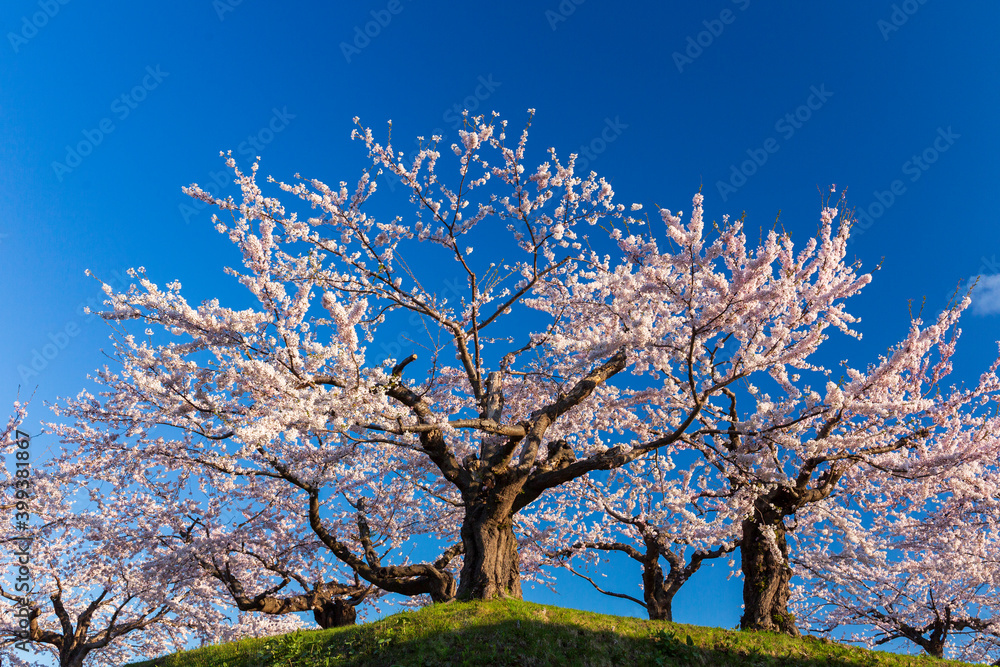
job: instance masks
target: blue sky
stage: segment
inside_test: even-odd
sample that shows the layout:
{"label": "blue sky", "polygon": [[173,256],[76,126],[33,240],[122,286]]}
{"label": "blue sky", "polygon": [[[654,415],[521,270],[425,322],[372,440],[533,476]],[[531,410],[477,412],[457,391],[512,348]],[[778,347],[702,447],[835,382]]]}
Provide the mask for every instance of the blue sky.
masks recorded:
{"label": "blue sky", "polygon": [[[346,3],[187,0],[174,3],[116,3],[99,7],[79,0],[7,0],[0,9],[0,308],[0,370],[6,402],[37,389],[27,428],[34,433],[46,415],[41,403],[77,392],[103,360],[109,329],[80,309],[102,297],[86,268],[112,283],[127,267],[143,265],[155,282],[182,281],[190,300],[227,295],[233,287],[220,271],[230,246],[180,189],[194,182],[208,187],[225,168],[218,151],[231,149],[244,166],[252,155],[262,156],[262,172],[287,181],[297,172],[331,182],[354,179],[364,161],[359,143],[348,140],[354,115],[380,133],[391,118],[396,144],[437,132],[454,141],[456,110],[498,111],[516,127],[536,108],[531,143],[567,154],[589,146],[589,168],[610,179],[622,199],[689,211],[691,196],[702,187],[708,217],[748,212],[747,229],[770,228],[779,210],[783,226],[801,239],[815,231],[822,197],[831,184],[845,187],[866,228],[851,244],[851,254],[877,275],[853,305],[867,338],[844,353],[869,358],[906,333],[910,300],[936,313],[959,284],[978,274],[1000,274],[1000,226],[995,224],[1000,160],[1000,53],[995,40],[1000,4],[915,0],[903,2],[765,3],[758,0],[629,4],[593,0],[487,3],[380,0]],[[976,311],[965,316],[955,375],[971,379],[997,354],[1000,279],[985,278]],[[675,617],[683,622],[732,627],[739,619],[739,581],[701,573],[678,596]],[[635,613],[639,607],[567,584],[559,597],[528,591],[529,599],[618,613]],[[628,568],[628,590],[639,571]]]}

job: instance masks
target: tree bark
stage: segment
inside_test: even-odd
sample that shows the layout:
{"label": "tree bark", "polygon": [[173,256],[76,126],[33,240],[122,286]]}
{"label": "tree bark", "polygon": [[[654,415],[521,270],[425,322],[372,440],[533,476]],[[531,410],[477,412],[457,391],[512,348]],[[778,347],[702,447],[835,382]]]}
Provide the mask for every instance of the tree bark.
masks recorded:
{"label": "tree bark", "polygon": [[673,621],[672,614],[672,600],[680,586],[668,586],[658,561],[658,553],[654,559],[647,558],[643,564],[643,591],[648,617],[653,620]]}
{"label": "tree bark", "polygon": [[944,659],[944,652],[948,637],[948,633],[952,626],[952,622],[950,608],[945,607],[945,619],[938,618],[931,628],[930,638],[924,639],[922,631],[915,628],[907,627],[904,635],[918,643],[930,656],[940,659]]}
{"label": "tree bark", "polygon": [[513,514],[506,496],[512,496],[516,489],[510,489],[505,493],[487,492],[488,500],[467,502],[467,510],[461,532],[464,548],[464,560],[459,583],[457,597],[463,600],[487,600],[499,598],[522,598],[519,568],[519,558],[517,541],[513,531]]}
{"label": "tree bark", "polygon": [[83,667],[85,659],[89,651],[83,649],[78,647],[74,647],[67,651],[60,651],[60,667]]}
{"label": "tree bark", "polygon": [[946,642],[943,639],[938,641],[932,641],[927,644],[924,647],[928,654],[935,658],[942,659],[944,658],[944,650]]}
{"label": "tree bark", "polygon": [[324,629],[328,628],[354,625],[356,621],[356,611],[355,606],[350,604],[339,598],[336,598],[325,602],[321,608],[313,610],[314,618],[317,624]]}
{"label": "tree bark", "polygon": [[[788,563],[788,550],[782,518],[775,513],[773,517],[766,515],[761,519],[748,519],[743,521],[743,536],[741,544],[741,556],[744,579],[743,597],[745,609],[741,621],[741,629],[779,632],[799,637],[794,616],[788,610],[792,571]],[[763,531],[766,526],[773,527],[780,558],[776,557],[773,548]]]}

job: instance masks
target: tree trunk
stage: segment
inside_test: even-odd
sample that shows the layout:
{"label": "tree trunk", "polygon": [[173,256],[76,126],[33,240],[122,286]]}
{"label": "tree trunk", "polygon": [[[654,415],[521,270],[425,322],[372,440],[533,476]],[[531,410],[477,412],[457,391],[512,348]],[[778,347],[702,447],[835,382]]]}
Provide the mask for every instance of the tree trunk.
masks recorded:
{"label": "tree trunk", "polygon": [[950,609],[946,609],[944,622],[939,618],[933,627],[929,639],[918,642],[926,652],[934,658],[944,659],[944,650],[947,643],[948,633],[950,626]]}
{"label": "tree trunk", "polygon": [[61,651],[60,660],[60,667],[83,667],[85,658],[86,658],[88,652],[78,648],[74,648],[68,651]]}
{"label": "tree trunk", "polygon": [[929,642],[927,646],[924,647],[928,654],[935,658],[942,659],[944,658],[945,641],[940,641],[938,642]]}
{"label": "tree trunk", "polygon": [[[743,536],[741,544],[741,555],[744,584],[743,596],[745,609],[741,622],[741,629],[762,630],[799,636],[794,617],[788,610],[792,570],[788,565],[788,550],[783,523],[780,516],[764,517],[765,523],[752,519],[743,520]],[[763,532],[765,526],[773,527],[780,558],[773,552],[773,547]]]}
{"label": "tree trunk", "polygon": [[460,600],[486,600],[498,598],[522,598],[517,541],[513,531],[512,513],[508,503],[498,502],[498,497],[511,494],[490,494],[487,501],[466,501],[466,513],[461,532],[464,548],[464,559],[457,596]]}
{"label": "tree trunk", "polygon": [[324,629],[328,628],[354,625],[356,621],[356,610],[354,606],[339,598],[336,598],[325,602],[321,608],[313,610],[314,618],[317,624]]}
{"label": "tree trunk", "polygon": [[658,563],[658,553],[656,558],[652,560],[648,559],[643,563],[643,590],[648,616],[651,620],[657,620],[672,621],[672,600],[676,592],[676,588],[668,586],[664,578],[661,566]]}

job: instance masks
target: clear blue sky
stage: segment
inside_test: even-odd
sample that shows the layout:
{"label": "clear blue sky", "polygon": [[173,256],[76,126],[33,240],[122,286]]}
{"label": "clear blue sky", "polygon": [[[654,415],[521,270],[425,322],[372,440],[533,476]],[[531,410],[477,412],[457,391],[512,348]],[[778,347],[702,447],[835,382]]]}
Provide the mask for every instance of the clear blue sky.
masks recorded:
{"label": "clear blue sky", "polygon": [[[868,212],[870,225],[850,246],[866,268],[883,267],[852,309],[863,317],[866,340],[843,355],[870,357],[905,334],[909,299],[938,311],[959,282],[977,274],[1000,274],[1000,233],[995,210],[1000,172],[1000,50],[996,43],[1000,4],[910,0],[906,2],[766,3],[759,0],[632,4],[594,0],[488,3],[381,0],[347,3],[184,0],[172,3],[121,2],[99,6],[79,0],[6,0],[0,9],[0,190],[0,370],[4,402],[37,389],[27,428],[34,433],[47,414],[41,403],[78,392],[108,346],[106,326],[78,310],[101,295],[85,268],[106,279],[139,264],[160,284],[179,278],[191,300],[227,295],[233,284],[220,273],[229,243],[180,190],[194,181],[206,187],[223,168],[218,151],[263,158],[262,171],[288,181],[295,172],[331,182],[356,178],[363,148],[348,138],[355,114],[378,131],[392,118],[396,144],[437,131],[454,140],[455,107],[499,112],[517,127],[534,106],[533,144],[569,153],[589,144],[595,152],[589,166],[610,179],[622,199],[689,211],[691,195],[702,186],[709,218],[748,213],[748,229],[770,228],[780,209],[782,224],[801,239],[816,230],[822,190],[847,187],[850,204]],[[679,621],[732,627],[739,620],[739,581],[701,572],[679,595],[674,615]],[[965,316],[956,376],[971,379],[995,356],[998,327],[996,300],[984,291],[979,312]],[[529,599],[618,613],[636,613],[639,608],[568,583],[559,597],[528,591]],[[623,568],[618,588],[634,594],[639,570]]]}

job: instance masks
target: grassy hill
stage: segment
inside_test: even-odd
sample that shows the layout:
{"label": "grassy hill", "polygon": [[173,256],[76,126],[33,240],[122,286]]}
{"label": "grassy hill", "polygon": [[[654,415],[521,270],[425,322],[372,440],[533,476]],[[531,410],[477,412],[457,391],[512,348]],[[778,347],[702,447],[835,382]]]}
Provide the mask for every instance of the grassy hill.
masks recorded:
{"label": "grassy hill", "polygon": [[958,665],[962,663],[868,651],[814,638],[794,639],[780,635],[726,630],[598,614],[513,600],[434,605],[415,612],[400,613],[376,622],[347,628],[298,632],[279,637],[212,646],[136,664],[132,667],[420,667],[459,666],[516,667],[529,666],[657,666],[818,667],[930,665]]}

